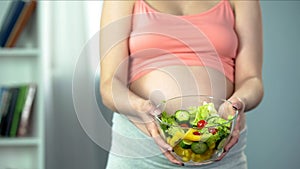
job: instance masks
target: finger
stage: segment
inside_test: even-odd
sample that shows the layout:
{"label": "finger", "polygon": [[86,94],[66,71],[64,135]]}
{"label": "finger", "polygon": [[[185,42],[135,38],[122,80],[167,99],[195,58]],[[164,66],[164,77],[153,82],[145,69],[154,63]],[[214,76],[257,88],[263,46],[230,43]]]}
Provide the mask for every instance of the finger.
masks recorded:
{"label": "finger", "polygon": [[243,106],[241,102],[233,102],[232,105],[236,110],[241,110]]}
{"label": "finger", "polygon": [[164,150],[160,148],[163,152],[164,156],[171,162],[178,165],[182,166],[185,164],[183,163],[178,160],[168,151],[164,151]]}
{"label": "finger", "polygon": [[234,131],[230,139],[230,140],[227,145],[226,145],[224,149],[226,150],[224,151],[228,151],[238,142],[239,138],[239,134],[234,134],[239,132],[237,130],[235,133]]}
{"label": "finger", "polygon": [[226,150],[224,151],[230,151],[228,150],[232,147],[238,142],[240,133],[239,127],[240,125],[239,126],[240,122],[240,116],[238,116],[236,120],[236,124],[235,125],[229,141],[227,145],[226,145],[224,149]]}
{"label": "finger", "polygon": [[225,102],[221,104],[218,109],[218,112],[221,117],[225,119],[228,119],[229,115],[231,116],[235,116],[236,115],[236,111],[231,102]]}
{"label": "finger", "polygon": [[161,110],[160,110],[157,108],[153,107],[150,112],[149,110],[149,113],[153,116],[157,116],[161,114],[162,113]]}
{"label": "finger", "polygon": [[156,116],[161,114],[161,110],[156,107],[149,99],[147,102],[148,105],[147,106],[149,107],[147,113],[153,116]]}
{"label": "finger", "polygon": [[225,151],[221,154],[221,156],[216,160],[219,161],[225,157],[227,155],[228,151],[223,150]]}
{"label": "finger", "polygon": [[239,127],[236,127],[236,126],[240,126],[238,125],[235,126],[234,130],[229,140],[229,141],[224,148],[224,151],[218,159],[217,159],[218,161],[225,157],[226,155],[234,145],[238,142],[239,138]]}
{"label": "finger", "polygon": [[146,126],[148,130],[150,135],[154,140],[158,146],[162,148],[164,151],[162,152],[167,151],[172,151],[172,147],[163,140],[160,135],[156,125],[154,122],[148,122],[150,123],[146,123]]}
{"label": "finger", "polygon": [[245,105],[244,101],[240,98],[238,97],[234,97],[228,100],[232,103],[232,105],[235,109],[240,111],[244,111]]}
{"label": "finger", "polygon": [[240,115],[238,115],[236,121],[233,131],[230,137],[229,141],[224,148],[224,152],[221,155],[217,160],[218,161],[224,158],[231,148],[238,142],[240,133],[239,127],[240,125]]}
{"label": "finger", "polygon": [[172,147],[163,140],[160,135],[157,129],[157,127],[155,123],[153,122],[149,123],[146,124],[146,125],[151,137],[153,138],[156,143],[159,147],[160,149],[169,161],[175,164],[180,165],[181,165],[182,167],[183,163],[177,160],[170,152],[172,151]]}
{"label": "finger", "polygon": [[232,138],[231,136],[229,143],[225,146],[224,151],[221,155],[217,160],[220,160],[226,156],[226,155],[234,145],[238,142],[239,138],[239,136],[233,136]]}

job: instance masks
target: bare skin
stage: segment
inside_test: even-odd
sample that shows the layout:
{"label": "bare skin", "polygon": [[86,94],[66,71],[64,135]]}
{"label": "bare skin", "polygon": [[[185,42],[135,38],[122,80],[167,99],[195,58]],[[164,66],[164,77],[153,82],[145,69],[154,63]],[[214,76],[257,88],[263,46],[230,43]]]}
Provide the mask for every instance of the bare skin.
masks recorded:
{"label": "bare skin", "polygon": [[[154,103],[158,103],[162,100],[166,100],[177,96],[186,95],[208,95],[213,96],[217,98],[222,98],[227,99],[232,95],[233,91],[233,84],[229,80],[225,78],[223,74],[213,69],[196,66],[191,67],[179,66],[171,66],[156,70],[155,70],[145,75],[141,78],[133,82],[130,86],[131,91],[137,94],[143,98],[148,98]],[[145,133],[149,135],[146,128],[143,124],[136,123],[137,126]],[[207,68],[208,69],[210,73],[207,72]],[[213,76],[214,78],[210,77]]]}
{"label": "bare skin", "polygon": [[[263,89],[261,73],[262,69],[262,35],[260,5],[258,1],[232,1],[231,4],[234,10],[236,19],[236,29],[239,39],[239,47],[236,61],[235,78],[234,84],[227,79],[218,71],[197,66],[191,67],[176,66],[163,68],[159,70],[152,71],[129,85],[127,85],[128,73],[128,39],[131,27],[130,18],[135,1],[105,1],[101,21],[101,35],[100,39],[101,59],[101,80],[100,89],[104,104],[112,110],[126,115],[140,129],[145,133],[153,138],[160,147],[167,159],[176,164],[181,165],[181,163],[172,156],[169,151],[173,149],[160,138],[158,130],[149,113],[155,107],[149,102],[154,102],[180,95],[191,94],[204,94],[229,99],[237,109],[241,112],[238,119],[239,124],[235,129],[230,142],[225,149],[227,151],[238,141],[239,133],[245,126],[245,116],[243,112],[251,109],[257,106],[261,100],[263,95]],[[149,5],[158,11],[175,15],[190,15],[200,13],[208,10],[217,4],[220,1],[146,1]],[[122,22],[118,23],[116,27],[124,29],[117,29],[117,33],[112,29],[104,29],[108,25],[123,18]],[[112,35],[117,39],[122,40],[115,44],[108,45]],[[225,152],[221,158],[226,154]]]}

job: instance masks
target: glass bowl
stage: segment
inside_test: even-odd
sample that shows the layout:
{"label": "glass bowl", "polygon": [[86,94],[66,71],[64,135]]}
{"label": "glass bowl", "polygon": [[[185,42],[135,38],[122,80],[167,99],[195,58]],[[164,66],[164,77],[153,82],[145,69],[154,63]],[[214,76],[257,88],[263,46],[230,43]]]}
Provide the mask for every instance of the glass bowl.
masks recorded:
{"label": "glass bowl", "polygon": [[215,98],[211,96],[199,95],[190,95],[186,96],[182,96],[169,99],[158,104],[157,108],[163,112],[155,117],[160,133],[164,140],[173,147],[174,152],[172,152],[175,157],[187,165],[202,165],[211,163],[218,159],[223,152],[225,146],[228,142],[231,134],[233,130],[238,112],[229,101],[222,99]]}

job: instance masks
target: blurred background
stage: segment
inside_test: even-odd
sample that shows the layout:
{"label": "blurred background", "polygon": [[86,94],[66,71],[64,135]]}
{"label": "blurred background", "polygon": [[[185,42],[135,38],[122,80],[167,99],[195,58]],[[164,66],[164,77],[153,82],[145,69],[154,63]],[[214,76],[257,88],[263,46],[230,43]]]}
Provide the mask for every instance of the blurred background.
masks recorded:
{"label": "blurred background", "polygon": [[[28,164],[25,159],[23,167],[6,166],[0,159],[0,169],[13,168],[40,168],[44,166],[48,169],[80,169],[84,168],[93,169],[100,169],[105,168],[109,144],[103,147],[97,143],[102,139],[93,137],[97,133],[109,141],[110,135],[109,127],[99,128],[93,118],[100,110],[105,120],[101,122],[110,125],[111,113],[100,102],[98,91],[98,84],[97,69],[99,58],[97,49],[99,25],[103,1],[39,1],[35,15],[36,22],[32,21],[36,28],[24,31],[35,37],[22,36],[18,45],[22,48],[38,48],[41,59],[33,64],[39,64],[39,69],[42,73],[38,75],[42,85],[41,108],[44,115],[40,116],[39,131],[41,138],[41,150],[38,155],[44,156],[40,165]],[[264,35],[264,59],[263,76],[265,88],[265,95],[261,104],[254,110],[247,113],[248,125],[248,143],[246,152],[248,157],[249,169],[266,169],[299,168],[300,136],[299,116],[300,111],[296,105],[300,103],[299,96],[300,76],[299,72],[300,54],[300,18],[300,1],[266,1],[262,0],[261,4],[263,17]],[[3,62],[7,60],[6,49],[0,49],[0,82],[4,84],[6,79],[10,79],[14,71],[7,72],[8,65]],[[9,143],[1,143],[6,139],[0,138],[0,158],[14,161],[14,159],[2,154],[10,154],[11,150],[16,145]],[[91,99],[97,104],[89,105],[74,104],[81,95],[83,99]],[[0,6],[1,23],[3,21],[4,9],[10,1],[1,1]],[[28,37],[35,43],[22,46],[22,43],[26,42]],[[17,64],[9,62],[9,68],[17,70]],[[93,114],[86,119],[82,119],[85,114]],[[76,89],[87,89],[81,93]],[[85,95],[91,91],[95,93],[92,95]],[[28,157],[29,163],[35,163]],[[93,84],[85,83],[86,81],[93,82]],[[90,96],[94,98],[86,98]]]}

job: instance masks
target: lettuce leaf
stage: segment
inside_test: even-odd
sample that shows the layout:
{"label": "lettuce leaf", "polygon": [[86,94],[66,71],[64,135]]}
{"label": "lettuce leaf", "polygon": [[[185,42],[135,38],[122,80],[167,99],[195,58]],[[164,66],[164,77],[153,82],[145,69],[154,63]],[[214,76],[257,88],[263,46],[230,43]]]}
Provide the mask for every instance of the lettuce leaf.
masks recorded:
{"label": "lettuce leaf", "polygon": [[205,103],[201,106],[195,107],[191,107],[189,111],[191,114],[195,114],[195,119],[192,121],[191,122],[192,125],[196,126],[198,121],[201,120],[206,120],[209,116],[216,115],[217,115],[217,112],[215,108],[213,103]]}
{"label": "lettuce leaf", "polygon": [[164,123],[160,123],[160,126],[162,130],[166,131],[169,127],[170,126],[174,125],[178,125],[175,119],[174,115],[169,115],[164,111],[163,113],[162,111],[161,117],[161,121]]}

